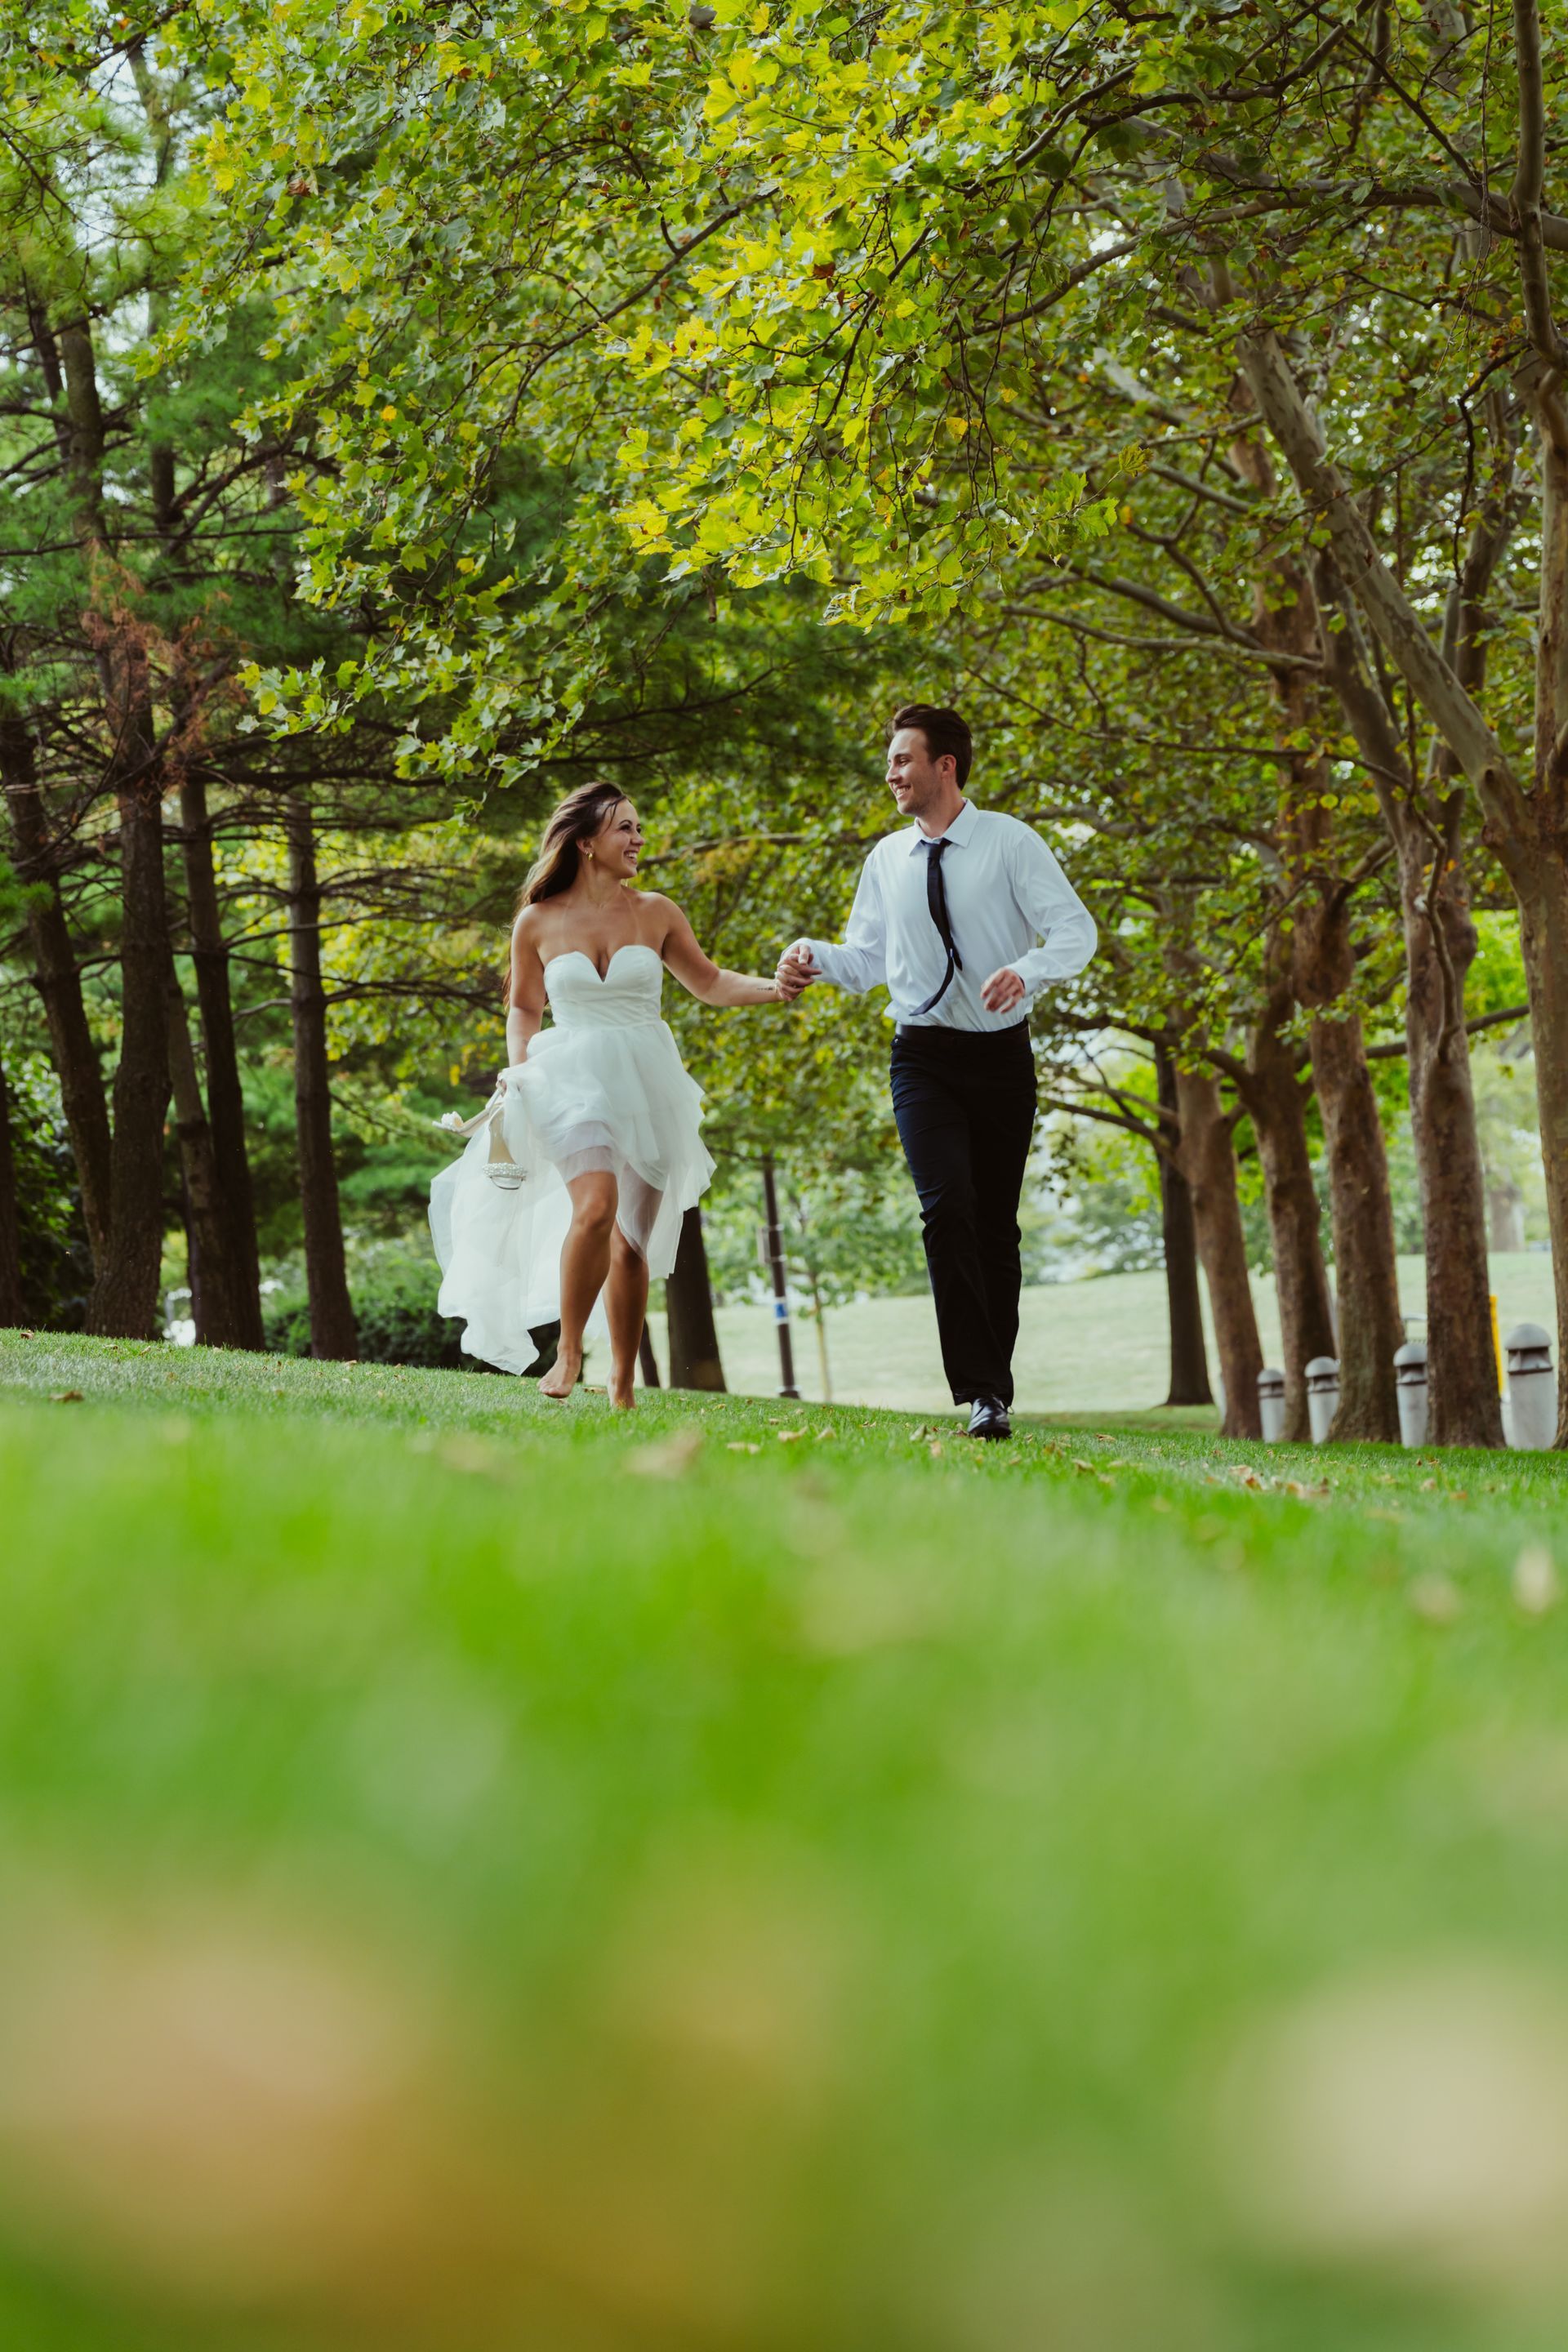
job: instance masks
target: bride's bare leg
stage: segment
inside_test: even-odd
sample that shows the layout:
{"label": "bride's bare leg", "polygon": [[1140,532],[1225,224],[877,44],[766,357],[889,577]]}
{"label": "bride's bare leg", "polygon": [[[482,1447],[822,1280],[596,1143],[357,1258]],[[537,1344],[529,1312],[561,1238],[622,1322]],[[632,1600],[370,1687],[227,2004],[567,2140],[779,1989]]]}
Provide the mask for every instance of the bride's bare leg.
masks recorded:
{"label": "bride's bare leg", "polygon": [[560,1401],[569,1398],[581,1374],[584,1325],[609,1272],[617,1199],[616,1179],[610,1172],[590,1172],[569,1181],[568,1188],[574,1213],[563,1248],[561,1270],[561,1333],[555,1363],[540,1382],[540,1393]]}
{"label": "bride's bare leg", "polygon": [[612,1359],[608,1390],[611,1405],[621,1410],[635,1410],[635,1378],[640,1338],[645,1321],[648,1286],[647,1262],[617,1224],[612,1239],[610,1270],[605,1296]]}

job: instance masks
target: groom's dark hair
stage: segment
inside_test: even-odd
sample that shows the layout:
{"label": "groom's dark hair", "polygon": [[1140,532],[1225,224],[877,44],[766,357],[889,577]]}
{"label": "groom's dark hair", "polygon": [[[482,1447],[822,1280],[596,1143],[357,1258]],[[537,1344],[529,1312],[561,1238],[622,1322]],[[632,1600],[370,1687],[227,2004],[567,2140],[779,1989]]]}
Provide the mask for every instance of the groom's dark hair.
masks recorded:
{"label": "groom's dark hair", "polygon": [[948,753],[954,757],[957,784],[962,791],[966,782],[973,761],[973,742],[969,727],[957,711],[950,708],[911,702],[896,709],[889,725],[889,738],[903,728],[919,729],[925,736],[929,754],[933,761]]}

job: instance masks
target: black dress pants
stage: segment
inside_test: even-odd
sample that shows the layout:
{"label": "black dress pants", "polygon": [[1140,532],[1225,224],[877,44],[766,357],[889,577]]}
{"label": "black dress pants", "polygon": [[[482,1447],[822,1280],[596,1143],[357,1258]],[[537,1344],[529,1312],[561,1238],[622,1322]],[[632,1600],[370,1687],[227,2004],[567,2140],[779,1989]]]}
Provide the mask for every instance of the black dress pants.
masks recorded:
{"label": "black dress pants", "polygon": [[940,1027],[903,1027],[896,1033],[891,1050],[891,1095],[900,1136],[921,1205],[924,1244],[947,1381],[956,1403],[993,1395],[1012,1403],[1012,1357],[1017,1333],[1021,1273],[1017,1209],[1037,1112],[1035,1071],[1026,1022],[1001,1032],[976,1033]]}

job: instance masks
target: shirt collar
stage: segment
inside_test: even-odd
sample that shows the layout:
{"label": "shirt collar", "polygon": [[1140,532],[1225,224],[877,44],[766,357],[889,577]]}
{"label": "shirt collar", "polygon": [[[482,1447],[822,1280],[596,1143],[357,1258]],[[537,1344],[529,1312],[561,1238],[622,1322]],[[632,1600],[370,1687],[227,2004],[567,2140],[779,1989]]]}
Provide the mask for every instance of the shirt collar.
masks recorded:
{"label": "shirt collar", "polygon": [[[959,812],[944,834],[935,838],[953,846],[964,846],[973,835],[979,813],[973,803],[964,801]],[[931,840],[916,825],[911,831],[909,854],[913,856]]]}

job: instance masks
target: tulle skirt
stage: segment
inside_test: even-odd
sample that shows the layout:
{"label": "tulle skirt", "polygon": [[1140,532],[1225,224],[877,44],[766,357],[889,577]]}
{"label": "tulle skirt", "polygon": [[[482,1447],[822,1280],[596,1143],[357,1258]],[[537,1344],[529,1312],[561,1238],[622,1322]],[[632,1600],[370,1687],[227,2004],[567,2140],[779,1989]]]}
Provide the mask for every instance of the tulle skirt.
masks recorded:
{"label": "tulle skirt", "polygon": [[[617,1179],[617,1223],[658,1279],[673,1267],[684,1214],[706,1191],[715,1167],[700,1134],[702,1094],[683,1066],[670,1029],[659,1021],[552,1027],[531,1039],[526,1061],[509,1070],[499,1125],[524,1180],[517,1190],[500,1190],[486,1172],[491,1151],[489,1127],[480,1126],[462,1155],[432,1183],[429,1214],[436,1253],[443,1272],[438,1310],[465,1323],[462,1350],[507,1371],[522,1372],[540,1353],[530,1333],[560,1318],[560,1255],[572,1214],[567,1181],[584,1172],[607,1171]],[[589,1329],[604,1332],[602,1303]]]}

